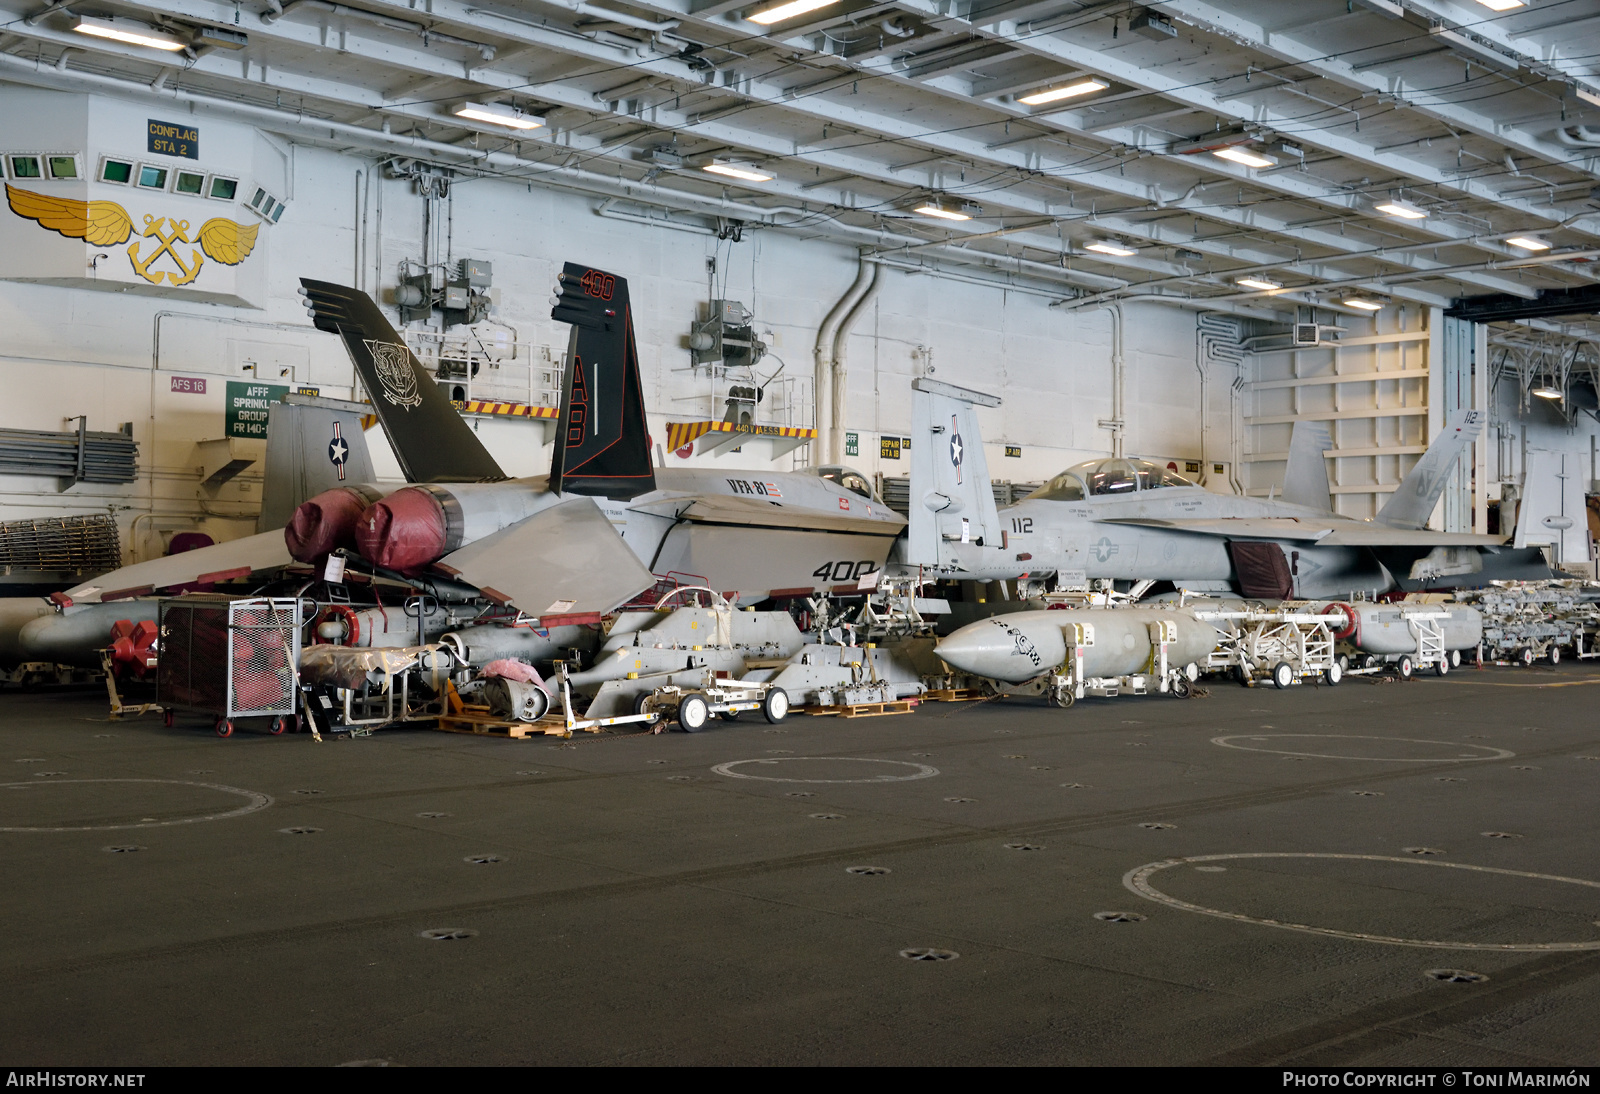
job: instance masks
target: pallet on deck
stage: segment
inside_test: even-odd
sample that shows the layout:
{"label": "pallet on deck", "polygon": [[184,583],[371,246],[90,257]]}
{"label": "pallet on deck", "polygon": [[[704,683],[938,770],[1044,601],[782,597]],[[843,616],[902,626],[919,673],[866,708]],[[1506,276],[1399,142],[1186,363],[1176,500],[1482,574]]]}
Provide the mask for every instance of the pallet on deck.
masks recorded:
{"label": "pallet on deck", "polygon": [[912,713],[917,704],[918,700],[900,700],[888,702],[840,705],[832,706],[816,706],[804,708],[804,713],[815,716],[837,716],[843,718],[853,718],[908,714]]}
{"label": "pallet on deck", "polygon": [[926,701],[943,702],[957,702],[978,701],[988,698],[979,688],[954,688],[952,689],[931,689],[923,693],[922,699]]}
{"label": "pallet on deck", "polygon": [[544,735],[569,736],[564,720],[558,716],[544,718],[537,722],[526,722],[495,717],[482,707],[465,707],[459,711],[440,715],[434,728],[448,732],[492,736],[510,739],[522,739]]}

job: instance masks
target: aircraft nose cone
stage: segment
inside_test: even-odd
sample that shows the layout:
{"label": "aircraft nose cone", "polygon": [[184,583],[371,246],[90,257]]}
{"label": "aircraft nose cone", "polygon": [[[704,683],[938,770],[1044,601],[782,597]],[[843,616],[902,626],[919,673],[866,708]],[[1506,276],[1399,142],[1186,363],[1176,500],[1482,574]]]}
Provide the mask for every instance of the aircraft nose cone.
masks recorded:
{"label": "aircraft nose cone", "polygon": [[980,620],[959,629],[938,643],[935,652],[944,662],[961,671],[1008,682],[1020,682],[1032,679],[1059,666],[1065,658],[1065,644],[1060,628],[1037,612],[1026,612]]}

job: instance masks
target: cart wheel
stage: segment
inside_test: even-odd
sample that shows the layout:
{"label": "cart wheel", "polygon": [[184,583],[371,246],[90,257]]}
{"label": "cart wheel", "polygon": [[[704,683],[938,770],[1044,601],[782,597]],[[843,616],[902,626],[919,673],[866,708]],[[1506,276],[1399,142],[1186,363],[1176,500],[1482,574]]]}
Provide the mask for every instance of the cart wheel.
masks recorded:
{"label": "cart wheel", "polygon": [[1336,656],[1335,663],[1339,668],[1341,676],[1349,672],[1350,666],[1350,660],[1348,654],[1341,653]]}
{"label": "cart wheel", "polygon": [[1531,648],[1525,648],[1518,657],[1524,666],[1531,666],[1536,659],[1534,652]]}
{"label": "cart wheel", "polygon": [[1340,684],[1344,674],[1343,655],[1333,662],[1324,673],[1324,682],[1330,686],[1336,686]]}
{"label": "cart wheel", "polygon": [[732,722],[738,720],[738,712],[732,711],[719,712],[719,716],[722,720]]}
{"label": "cart wheel", "polygon": [[1172,679],[1171,690],[1174,697],[1180,699],[1186,699],[1191,697],[1193,690],[1190,680],[1184,674],[1179,673]]}
{"label": "cart wheel", "polygon": [[694,733],[703,729],[709,721],[709,711],[707,701],[701,695],[688,695],[682,699],[677,710],[677,720],[683,732]]}
{"label": "cart wheel", "polygon": [[1442,658],[1435,664],[1434,669],[1437,675],[1441,677],[1447,675],[1450,670],[1450,664],[1448,656]]}
{"label": "cart wheel", "polygon": [[217,736],[225,738],[231,736],[234,731],[234,727],[233,723],[225,718],[219,718],[215,725],[215,732]]}
{"label": "cart wheel", "polygon": [[1560,647],[1552,645],[1549,652],[1548,659],[1549,663],[1553,666],[1559,664],[1561,659],[1561,654]]}
{"label": "cart wheel", "polygon": [[1295,676],[1293,667],[1287,661],[1281,661],[1272,668],[1271,678],[1275,687],[1279,689],[1286,689],[1293,683]]}
{"label": "cart wheel", "polygon": [[781,723],[786,717],[790,708],[789,697],[784,689],[775,687],[768,690],[763,702],[762,711],[763,715],[768,722],[772,724]]}
{"label": "cart wheel", "polygon": [[1396,669],[1399,676],[1402,680],[1408,680],[1412,677],[1414,670],[1414,662],[1410,655],[1402,655],[1396,664]]}
{"label": "cart wheel", "polygon": [[641,715],[646,713],[646,705],[652,697],[652,693],[647,691],[635,697],[632,706],[633,715]]}
{"label": "cart wheel", "polygon": [[163,712],[163,725],[170,728],[174,723],[175,716],[173,711],[169,709]]}
{"label": "cart wheel", "polygon": [[1452,668],[1458,668],[1461,663],[1461,654],[1460,650],[1452,650],[1449,654],[1450,662]]}
{"label": "cart wheel", "polygon": [[291,722],[289,716],[281,716],[273,720],[268,731],[274,735],[283,735],[290,727]]}

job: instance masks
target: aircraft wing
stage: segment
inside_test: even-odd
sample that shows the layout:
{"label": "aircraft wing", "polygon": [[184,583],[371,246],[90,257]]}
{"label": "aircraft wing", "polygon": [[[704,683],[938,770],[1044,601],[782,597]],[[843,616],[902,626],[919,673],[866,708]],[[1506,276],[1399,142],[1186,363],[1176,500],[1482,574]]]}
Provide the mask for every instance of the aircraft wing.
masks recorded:
{"label": "aircraft wing", "polygon": [[1399,528],[1373,522],[1339,519],[1303,521],[1293,518],[1110,518],[1102,522],[1125,524],[1228,537],[1301,541],[1323,546],[1398,547],[1436,547],[1501,546],[1508,537]]}
{"label": "aircraft wing", "polygon": [[1100,522],[1141,526],[1162,529],[1232,537],[1283,539],[1312,542],[1321,542],[1333,532],[1335,521],[1308,522],[1289,517],[1262,518],[1100,518]]}
{"label": "aircraft wing", "polygon": [[870,518],[840,511],[836,513],[788,506],[758,497],[725,496],[713,494],[662,499],[631,507],[641,512],[710,524],[741,525],[830,532],[841,532],[892,537],[898,535],[907,522],[891,510],[883,509],[884,515],[893,519],[886,520]]}
{"label": "aircraft wing", "polygon": [[130,598],[181,585],[228,580],[292,564],[282,529],[271,531],[121,568],[102,575],[69,590],[67,594],[78,604]]}
{"label": "aircraft wing", "polygon": [[615,608],[655,583],[655,578],[622,539],[591,497],[576,497],[543,510],[493,534],[473,542],[445,557],[435,566],[480,589],[486,596],[513,605],[528,616],[598,615]]}

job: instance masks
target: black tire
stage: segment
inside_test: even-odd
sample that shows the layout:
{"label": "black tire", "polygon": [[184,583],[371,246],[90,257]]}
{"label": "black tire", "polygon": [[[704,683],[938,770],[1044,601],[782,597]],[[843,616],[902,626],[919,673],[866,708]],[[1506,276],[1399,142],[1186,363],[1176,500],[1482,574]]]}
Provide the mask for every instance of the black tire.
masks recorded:
{"label": "black tire", "polygon": [[217,736],[225,738],[231,736],[234,731],[234,726],[232,722],[224,718],[219,718],[215,725],[215,732]]}
{"label": "black tire", "polygon": [[718,715],[722,720],[730,722],[737,721],[739,712],[733,711],[722,711]]}
{"label": "black tire", "polygon": [[1396,670],[1400,679],[1405,680],[1410,680],[1414,672],[1414,662],[1410,655],[1402,655],[1396,663]]}
{"label": "black tire", "polygon": [[635,697],[632,704],[632,712],[636,715],[644,714],[646,712],[645,707],[646,703],[652,698],[652,693],[647,691],[642,693]]}
{"label": "black tire", "polygon": [[163,712],[163,725],[170,728],[174,723],[175,716],[173,711],[169,709]]}
{"label": "black tire", "polygon": [[1281,661],[1274,666],[1271,672],[1271,681],[1277,689],[1285,689],[1292,685],[1295,675],[1293,667],[1287,661]]}
{"label": "black tire", "polygon": [[1185,675],[1180,673],[1172,680],[1172,693],[1175,698],[1182,699],[1190,698],[1193,693],[1193,686]]}
{"label": "black tire", "polygon": [[709,706],[702,695],[692,694],[683,698],[678,705],[676,717],[679,726],[684,732],[693,733],[701,731],[708,724],[710,717]]}
{"label": "black tire", "polygon": [[777,724],[781,722],[787,717],[790,707],[789,697],[784,689],[774,687],[768,690],[762,704],[762,713],[767,722],[771,724]]}

